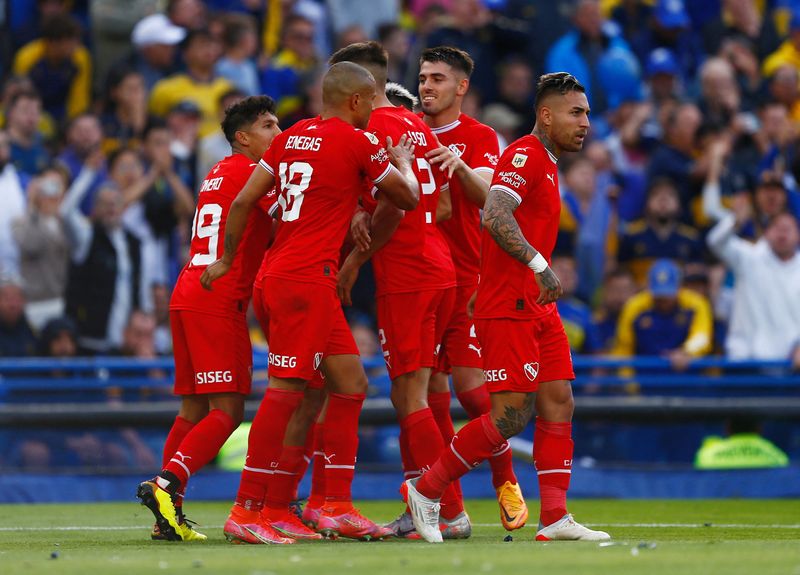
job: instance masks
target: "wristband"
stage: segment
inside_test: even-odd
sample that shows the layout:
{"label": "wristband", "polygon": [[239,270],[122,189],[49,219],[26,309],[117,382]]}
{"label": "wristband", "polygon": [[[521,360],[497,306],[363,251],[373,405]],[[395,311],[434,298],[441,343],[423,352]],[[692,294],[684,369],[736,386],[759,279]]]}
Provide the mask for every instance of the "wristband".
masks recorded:
{"label": "wristband", "polygon": [[548,264],[545,258],[540,254],[542,253],[537,253],[528,263],[527,265],[533,272],[538,274],[542,272],[548,268]]}

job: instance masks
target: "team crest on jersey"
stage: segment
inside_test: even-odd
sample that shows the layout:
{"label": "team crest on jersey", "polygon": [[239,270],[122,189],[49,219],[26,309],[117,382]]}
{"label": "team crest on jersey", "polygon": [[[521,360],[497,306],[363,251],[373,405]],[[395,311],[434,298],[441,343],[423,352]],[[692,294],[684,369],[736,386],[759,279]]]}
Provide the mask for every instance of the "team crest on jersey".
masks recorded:
{"label": "team crest on jersey", "polygon": [[526,164],[528,157],[526,154],[516,153],[513,158],[511,163],[514,167],[519,168],[523,167]]}
{"label": "team crest on jersey", "polygon": [[364,132],[365,135],[370,142],[374,145],[378,145],[379,141],[378,139],[373,133],[369,132]]}
{"label": "team crest on jersey", "polygon": [[533,382],[536,378],[538,374],[539,368],[539,362],[530,362],[532,363],[527,363],[523,365],[524,372],[526,376],[529,380]]}
{"label": "team crest on jersey", "polygon": [[319,369],[321,362],[323,358],[323,353],[319,352],[316,352],[314,358],[314,370]]}
{"label": "team crest on jersey", "polygon": [[448,147],[454,154],[460,158],[466,150],[466,145],[462,143],[454,144],[449,145]]}

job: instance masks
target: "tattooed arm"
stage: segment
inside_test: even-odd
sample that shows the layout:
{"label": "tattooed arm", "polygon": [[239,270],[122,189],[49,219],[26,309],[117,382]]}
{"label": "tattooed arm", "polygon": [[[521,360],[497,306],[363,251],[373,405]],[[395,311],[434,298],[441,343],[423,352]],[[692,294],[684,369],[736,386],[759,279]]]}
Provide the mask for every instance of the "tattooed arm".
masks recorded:
{"label": "tattooed arm", "polygon": [[[522,233],[514,214],[519,204],[512,196],[498,189],[490,189],[484,209],[483,220],[482,224],[502,249],[526,266],[540,253],[532,246],[528,242]],[[562,288],[558,278],[549,266],[542,271],[533,275],[541,291],[537,303],[541,305],[553,302],[561,296]]]}
{"label": "tattooed arm", "polygon": [[208,266],[201,276],[200,281],[203,287],[208,290],[212,290],[212,283],[227,273],[232,263],[247,223],[248,216],[253,207],[275,184],[275,177],[264,168],[257,166],[245,185],[231,204],[225,226],[224,251],[220,258]]}

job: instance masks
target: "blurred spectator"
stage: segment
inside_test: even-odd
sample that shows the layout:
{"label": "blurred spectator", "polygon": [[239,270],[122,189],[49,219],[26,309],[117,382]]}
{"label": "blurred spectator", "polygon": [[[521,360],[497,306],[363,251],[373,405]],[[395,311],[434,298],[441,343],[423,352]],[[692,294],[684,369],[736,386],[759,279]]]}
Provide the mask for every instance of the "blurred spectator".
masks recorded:
{"label": "blurred spectator", "polygon": [[[561,218],[559,224],[558,250],[574,257],[576,261],[578,282],[572,291],[585,302],[591,301],[594,293],[601,283],[609,256],[613,257],[614,240],[616,239],[615,219],[613,205],[609,198],[610,181],[606,180],[600,181],[587,149],[587,155],[578,157],[566,165],[561,192],[562,199]],[[588,147],[603,146],[598,141]]]}
{"label": "blurred spectator", "polygon": [[168,0],[166,10],[166,14],[173,24],[191,31],[205,28],[208,24],[207,11],[204,0]]}
{"label": "blurred spectator", "polygon": [[261,86],[264,93],[274,98],[277,104],[277,117],[281,119],[296,112],[300,105],[300,83],[303,75],[314,69],[320,61],[313,42],[315,31],[314,25],[312,21],[300,15],[293,15],[288,17],[284,24],[281,49],[270,61],[267,67],[262,71]]}
{"label": "blurred spectator", "polygon": [[685,221],[690,221],[690,201],[694,195],[694,182],[705,175],[700,165],[696,164],[694,156],[696,137],[703,117],[695,104],[686,102],[666,111],[664,119],[664,140],[656,147],[649,159],[647,180],[651,185],[657,178],[666,177],[673,181],[679,193],[679,203],[684,206],[683,217]]}
{"label": "blurred spectator", "polygon": [[778,48],[763,60],[762,68],[762,72],[765,77],[771,77],[777,69],[784,65],[791,65],[796,69],[800,70],[800,13],[796,13],[792,15],[789,25],[789,32],[788,36]]}
{"label": "blurred spectator", "polygon": [[600,296],[600,303],[592,318],[592,333],[595,339],[591,346],[593,353],[610,354],[615,346],[617,327],[621,311],[626,302],[636,294],[636,285],[630,272],[621,267],[606,274]]}
{"label": "blurred spectator", "polygon": [[585,87],[593,115],[602,115],[609,108],[608,95],[605,89],[608,85],[597,72],[602,66],[602,61],[610,56],[629,61],[633,58],[630,48],[614,24],[604,20],[600,10],[600,2],[596,0],[578,0],[573,16],[573,28],[550,48],[546,58],[545,72],[566,71],[574,75]]}
{"label": "blurred spectator", "polygon": [[15,74],[29,76],[36,88],[42,96],[44,109],[57,121],[75,117],[88,109],[91,95],[91,57],[87,49],[81,45],[81,25],[69,14],[57,14],[47,18],[42,25],[42,38],[31,42],[19,50],[15,56],[13,68]]}
{"label": "blurred spectator", "polygon": [[557,308],[568,339],[570,348],[573,353],[588,353],[592,352],[591,346],[596,339],[592,333],[591,311],[588,305],[575,297],[575,291],[578,284],[578,277],[575,260],[572,256],[558,255],[552,258],[551,267],[561,282],[564,294],[557,300]]}
{"label": "blurred spectator", "polygon": [[718,52],[722,44],[729,38],[737,38],[746,39],[755,49],[758,61],[762,60],[777,48],[780,41],[779,36],[769,10],[761,14],[755,0],[722,0],[722,13],[703,27],[703,36],[705,51],[709,54],[714,54]]}
{"label": "blurred spectator", "polygon": [[73,321],[65,316],[52,318],[42,327],[40,338],[40,348],[39,353],[41,356],[57,358],[65,358],[76,357],[78,348],[77,339],[77,330]]}
{"label": "blurred spectator", "polygon": [[172,353],[172,345],[171,328],[169,316],[169,308],[171,292],[169,285],[161,283],[154,283],[152,287],[153,309],[153,313],[156,324],[154,335],[154,348],[157,355],[168,355]]}
{"label": "blurred spectator", "polygon": [[647,57],[645,71],[650,91],[650,100],[658,107],[664,102],[678,97],[682,91],[682,83],[680,66],[675,56],[669,49],[661,47],[653,50]]}
{"label": "blurred spectator", "polygon": [[325,71],[325,67],[319,66],[317,68],[304,74],[298,86],[299,92],[299,107],[292,113],[281,118],[280,124],[282,129],[286,129],[302,119],[318,116],[322,111],[322,81]]}
{"label": "blurred spectator", "polygon": [[618,257],[618,262],[630,269],[639,285],[643,284],[653,260],[665,258],[677,260],[683,263],[701,261],[703,247],[697,231],[680,223],[681,202],[676,187],[669,179],[659,178],[652,183],[648,192],[644,219],[628,225],[620,239]]}
{"label": "blurred spectator", "polygon": [[647,289],[632,297],[623,307],[619,320],[614,354],[627,357],[635,355],[668,357],[675,369],[685,369],[693,358],[707,354],[711,350],[712,338],[712,316],[709,302],[697,293],[681,288],[681,275],[678,266],[670,260],[665,259],[656,261],[650,270]]}
{"label": "blurred spectator", "polygon": [[337,50],[355,43],[366,42],[371,39],[366,34],[361,26],[357,24],[350,25],[337,34],[335,45]]}
{"label": "blurred spectator", "polygon": [[227,79],[240,91],[247,96],[260,94],[260,85],[258,69],[254,58],[257,53],[259,44],[255,18],[244,14],[227,14],[223,20],[224,28],[222,39],[223,45],[223,55],[217,62],[215,66],[215,73],[219,76]]}
{"label": "blurred spectator", "polygon": [[631,45],[642,63],[654,49],[661,48],[669,49],[675,56],[681,71],[681,77],[687,80],[693,78],[704,57],[702,43],[698,35],[691,30],[691,21],[682,0],[655,0],[648,24],[637,31],[631,40]]}
{"label": "blurred spectator", "polygon": [[38,343],[24,313],[25,300],[22,288],[16,281],[7,279],[0,279],[0,357],[24,357],[36,355]]}
{"label": "blurred spectator", "polygon": [[705,437],[695,456],[694,466],[698,469],[712,469],[716,470],[774,468],[787,467],[789,463],[788,455],[770,441],[760,435],[760,426],[757,421],[749,417],[733,417],[726,425],[727,437],[711,436]]}
{"label": "blurred spectator", "polygon": [[86,113],[73,118],[69,123],[66,130],[66,145],[57,158],[58,162],[67,168],[70,178],[74,180],[80,175],[87,162],[91,163],[94,174],[82,201],[81,209],[85,215],[91,213],[95,196],[101,184],[105,181],[107,174],[102,147],[103,132],[99,119],[95,114]]}
{"label": "blurred spectator", "polygon": [[724,42],[720,50],[720,56],[728,61],[733,68],[742,103],[741,109],[748,111],[755,110],[762,96],[762,78],[760,72],[759,61],[751,45],[746,39],[739,37],[731,37]]}
{"label": "blurred spectator", "polygon": [[[498,103],[485,106],[479,116],[482,122],[494,129],[497,133],[501,152],[512,142],[518,138],[523,119],[503,104]],[[468,96],[476,92],[468,92]],[[463,105],[461,110],[464,111]]]}
{"label": "blurred spectator", "polygon": [[[73,2],[66,0],[35,0],[35,2],[27,2],[28,15],[13,13],[20,9],[19,3],[15,6],[9,6],[9,10],[12,12],[10,26],[13,49],[17,50],[21,47],[41,37],[43,23],[52,17],[68,15]],[[14,23],[15,17],[23,21]]]}
{"label": "blurred spectator", "polygon": [[325,4],[327,5],[334,33],[338,34],[346,28],[354,24],[361,26],[368,39],[377,38],[378,27],[383,24],[397,21],[400,13],[400,0],[385,0],[381,2],[375,2],[371,0],[326,0]]}
{"label": "blurred spectator", "polygon": [[121,147],[137,147],[141,145],[142,134],[148,118],[147,105],[147,94],[144,78],[141,73],[132,68],[124,66],[118,66],[110,70],[105,88],[105,95],[101,119],[103,136],[102,149],[107,154]]}
{"label": "blurred spectator", "polygon": [[736,236],[734,230],[752,216],[748,202],[737,202],[733,213],[724,217],[709,233],[707,240],[712,250],[734,273],[734,300],[725,347],[727,356],[733,359],[791,359],[795,368],[800,367],[800,253],[800,231],[796,217],[786,212],[780,213],[770,220],[762,238],[753,244]]}
{"label": "blurred spectator", "polygon": [[176,58],[176,46],[185,39],[186,33],[185,29],[175,26],[164,14],[153,14],[142,19],[134,26],[131,36],[133,50],[126,60],[127,65],[140,73],[144,79],[146,90],[151,91],[157,82],[167,77],[174,71]]}
{"label": "blurred spectator", "polygon": [[88,188],[87,182],[94,176],[92,166],[87,164],[63,200],[61,209],[70,243],[71,258],[66,295],[67,313],[77,324],[81,348],[91,352],[107,352],[121,345],[123,332],[132,310],[141,307],[149,307],[149,268],[142,265],[140,241],[122,227],[123,198],[121,191],[109,186],[102,187],[96,197],[91,221],[80,211],[79,206]]}
{"label": "blurred spectator", "polygon": [[123,338],[119,350],[120,354],[124,356],[146,359],[152,359],[156,357],[155,344],[155,339],[156,321],[154,316],[136,308],[131,314],[123,333]]}
{"label": "blurred spectator", "polygon": [[535,82],[532,69],[523,59],[514,57],[504,62],[500,67],[498,83],[498,92],[496,100],[493,106],[503,106],[510,112],[519,119],[519,124],[516,129],[514,139],[531,132],[534,122],[534,92]]}
{"label": "blurred spectator", "polygon": [[19,253],[16,243],[13,238],[11,225],[14,220],[24,214],[26,201],[24,190],[20,176],[15,167],[11,162],[11,151],[8,133],[4,130],[0,130],[0,278],[19,278]]}
{"label": "blurred spectator", "polygon": [[197,149],[202,118],[200,110],[195,103],[189,100],[185,100],[180,102],[171,109],[166,119],[166,124],[169,131],[170,143],[169,150],[173,160],[173,169],[181,180],[190,191],[195,189],[195,175],[197,160]]}
{"label": "blurred spectator", "polygon": [[[216,163],[231,153],[231,147],[222,130],[218,125],[217,129],[213,132],[201,138],[197,145],[197,153],[195,177],[195,182],[201,182]],[[219,107],[220,112],[219,121],[221,122],[225,114],[225,110],[236,103],[242,100],[245,96],[241,91],[233,89],[227,92],[220,97]]]}
{"label": "blurred spectator", "polygon": [[198,106],[203,116],[199,135],[204,136],[214,131],[219,117],[219,97],[233,87],[228,80],[217,76],[214,72],[214,66],[220,54],[219,44],[214,40],[206,29],[190,31],[183,43],[183,56],[187,72],[176,74],[158,82],[153,89],[150,97],[149,108],[154,115],[165,118],[171,109],[184,100],[192,101]]}
{"label": "blurred spectator", "polygon": [[[17,93],[24,92],[37,92],[31,80],[26,76],[17,76],[11,75],[5,81],[3,85],[2,96],[2,101],[0,101],[0,127],[6,128],[6,118],[11,101]],[[55,127],[52,119],[44,112],[40,112],[39,119],[38,130],[46,140],[52,139],[55,132]]]}
{"label": "blurred spectator", "polygon": [[42,100],[34,90],[23,90],[13,95],[10,100],[6,109],[6,130],[8,134],[11,146],[11,160],[19,172],[25,176],[30,177],[40,172],[49,165],[51,158],[45,144],[43,135],[39,130]]}
{"label": "blurred spectator", "polygon": [[384,47],[387,51],[389,57],[388,66],[388,79],[397,83],[413,85],[412,81],[417,79],[409,77],[409,74],[415,74],[416,70],[412,71],[408,68],[416,68],[416,66],[409,66],[409,59],[410,41],[409,32],[398,24],[393,22],[383,24],[378,28],[377,35],[378,40]]}
{"label": "blurred spectator", "polygon": [[785,105],[792,121],[797,125],[800,121],[800,70],[792,65],[786,64],[778,67],[772,76],[768,78],[768,86],[769,96],[775,100]]}
{"label": "blurred spectator", "polygon": [[49,319],[64,315],[64,296],[67,280],[67,269],[69,261],[69,254],[66,234],[59,210],[67,185],[67,178],[63,171],[56,169],[49,169],[32,180],[28,187],[28,212],[12,222],[13,235],[20,253],[20,273],[26,301],[25,311],[31,326],[38,331]]}
{"label": "blurred spectator", "polygon": [[735,78],[733,68],[728,61],[722,58],[715,57],[706,60],[699,73],[701,92],[699,103],[699,107],[705,123],[718,128],[724,128],[729,126],[734,118],[741,111],[741,102],[739,88]]}

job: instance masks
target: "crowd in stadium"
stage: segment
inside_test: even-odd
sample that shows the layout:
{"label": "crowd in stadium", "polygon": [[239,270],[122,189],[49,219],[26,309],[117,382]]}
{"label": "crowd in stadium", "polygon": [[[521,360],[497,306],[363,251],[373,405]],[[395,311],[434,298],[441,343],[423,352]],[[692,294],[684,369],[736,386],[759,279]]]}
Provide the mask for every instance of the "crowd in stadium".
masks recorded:
{"label": "crowd in stadium", "polygon": [[[298,0],[281,2],[198,0],[95,2],[88,0],[7,1],[0,110],[0,356],[109,354],[149,357],[170,354],[168,306],[172,286],[186,258],[198,188],[208,170],[231,150],[218,126],[226,108],[246,96],[264,93],[275,98],[281,129],[320,112],[321,79],[330,52],[353,42],[377,38],[389,52],[389,78],[417,92],[418,54],[426,47],[449,44],[466,50],[476,63],[463,111],[495,129],[502,146],[532,129],[535,80],[542,73],[565,69],[586,85],[593,123],[584,151],[559,163],[562,208],[558,246],[552,264],[566,290],[559,307],[574,352],[669,356],[676,368],[704,354],[725,353],[734,358],[800,360],[800,264],[796,215],[800,214],[798,131],[800,119],[800,6],[789,0],[650,1],[394,0]],[[364,269],[355,288],[349,318],[364,354],[376,354],[373,275]],[[100,228],[105,242],[93,241]]]}

